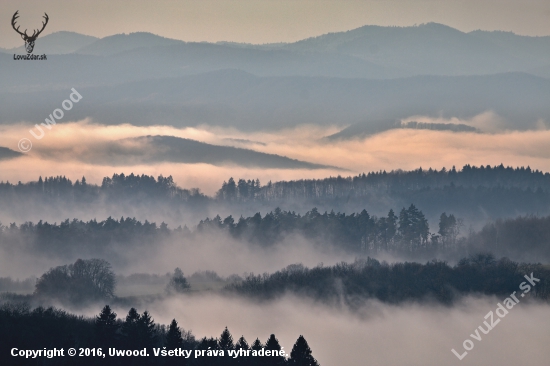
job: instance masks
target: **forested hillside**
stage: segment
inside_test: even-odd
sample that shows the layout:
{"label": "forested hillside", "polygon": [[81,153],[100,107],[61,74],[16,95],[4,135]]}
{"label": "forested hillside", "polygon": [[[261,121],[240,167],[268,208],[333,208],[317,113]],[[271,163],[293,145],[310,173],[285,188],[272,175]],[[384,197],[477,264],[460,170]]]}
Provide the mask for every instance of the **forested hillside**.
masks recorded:
{"label": "forested hillside", "polygon": [[533,295],[541,299],[547,299],[550,295],[550,271],[539,265],[513,262],[505,258],[497,261],[492,255],[481,254],[459,260],[458,265],[451,267],[446,262],[432,261],[425,264],[415,263],[381,263],[375,259],[357,260],[353,263],[343,263],[328,267],[320,266],[310,269],[303,266],[294,265],[272,274],[250,275],[242,282],[226,286],[228,291],[262,300],[269,300],[290,293],[311,297],[318,301],[327,302],[335,305],[343,303],[350,307],[361,306],[366,299],[374,298],[384,302],[397,303],[408,301],[423,301],[431,299],[448,304],[465,294],[474,294],[495,295],[499,297],[507,296],[517,289],[518,284],[524,281],[524,274],[536,273],[541,282],[532,287]]}
{"label": "forested hillside", "polygon": [[[197,340],[192,333],[181,328],[175,318],[169,325],[157,324],[147,310],[140,314],[135,308],[131,308],[125,318],[119,318],[109,305],[104,306],[100,313],[94,317],[85,317],[73,315],[63,310],[51,307],[39,307],[32,309],[24,304],[2,304],[0,308],[0,361],[5,365],[26,365],[33,364],[56,365],[178,365],[201,366],[219,365],[228,366],[244,365],[248,366],[265,365],[318,365],[304,337],[299,337],[287,358],[277,338],[272,333],[264,343],[258,338],[249,344],[243,335],[238,339],[234,338],[226,327],[218,338],[208,337]],[[25,350],[43,351],[47,349],[51,354],[31,354],[25,358]],[[75,348],[77,354],[68,356],[69,348]],[[52,352],[55,348],[59,351],[55,356]],[[12,353],[14,348],[17,356],[13,358]],[[61,348],[64,352],[62,356],[58,353]],[[19,355],[21,349],[23,354]]]}
{"label": "forested hillside", "polygon": [[435,257],[458,260],[462,256],[481,251],[489,251],[498,256],[507,256],[516,260],[539,260],[550,261],[550,217],[522,216],[512,219],[489,222],[478,231],[466,230],[461,218],[446,212],[440,214],[437,226],[431,227],[423,212],[413,205],[395,211],[391,209],[386,216],[377,217],[364,210],[359,213],[320,212],[315,207],[303,215],[278,208],[264,215],[257,213],[252,216],[236,219],[230,215],[224,218],[218,216],[203,219],[194,227],[181,226],[171,229],[164,223],[144,222],[131,218],[82,221],[75,219],[52,224],[47,222],[29,222],[19,225],[0,226],[0,247],[11,252],[27,251],[49,257],[72,258],[79,255],[92,255],[119,260],[139,249],[156,250],[168,242],[183,242],[200,239],[201,235],[210,233],[219,234],[262,248],[267,248],[280,245],[284,241],[293,241],[304,238],[318,247],[330,247],[359,255],[393,254],[417,259]]}
{"label": "forested hillside", "polygon": [[146,208],[151,214],[143,219],[169,222],[173,225],[186,224],[191,227],[198,223],[197,216],[234,215],[253,215],[257,212],[269,212],[278,206],[283,210],[303,213],[315,206],[320,211],[360,212],[364,209],[377,216],[385,216],[390,209],[398,210],[413,204],[423,211],[429,221],[435,225],[442,212],[450,212],[463,219],[466,227],[473,225],[478,230],[487,221],[533,214],[541,216],[550,214],[550,174],[524,167],[484,166],[477,167],[466,165],[461,169],[419,169],[411,171],[372,172],[355,176],[291,181],[261,182],[257,179],[231,178],[221,184],[219,191],[212,197],[202,194],[200,188],[185,189],[178,186],[172,177],[115,174],[111,177],[105,177],[100,185],[88,183],[84,177],[74,182],[63,176],[40,178],[36,181],[25,183],[0,182],[0,204],[16,207],[11,212],[0,213],[0,219],[4,224],[19,221],[19,217],[44,219],[55,212],[54,222],[80,216],[84,206],[88,213],[98,218],[102,215],[135,216]]}

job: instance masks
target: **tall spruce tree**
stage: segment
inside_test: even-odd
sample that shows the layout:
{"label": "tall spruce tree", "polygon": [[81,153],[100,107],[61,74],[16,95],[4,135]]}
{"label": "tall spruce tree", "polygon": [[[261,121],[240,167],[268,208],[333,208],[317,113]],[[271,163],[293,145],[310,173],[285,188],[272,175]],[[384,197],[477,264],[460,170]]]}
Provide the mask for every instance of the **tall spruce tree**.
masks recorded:
{"label": "tall spruce tree", "polygon": [[[271,334],[265,345],[265,351],[270,350],[272,355],[274,351],[277,352],[281,351],[281,347],[278,340],[273,333]],[[282,356],[266,356],[264,360],[263,364],[269,366],[275,366],[284,365],[286,359]]]}
{"label": "tall spruce tree", "polygon": [[[177,320],[173,319],[169,326],[168,332],[167,332],[165,340],[165,345],[168,350],[173,350],[177,349],[182,348],[184,343],[181,330],[178,325]],[[189,360],[185,358],[175,357],[167,357],[166,361],[166,365],[170,366],[175,365],[183,366],[188,364]]]}
{"label": "tall spruce tree", "polygon": [[139,345],[142,347],[152,347],[155,345],[157,338],[157,334],[154,321],[151,316],[149,312],[145,310],[137,322],[138,331],[139,337]]}
{"label": "tall spruce tree", "polygon": [[[255,366],[264,365],[263,361],[263,357],[253,357],[251,356],[249,360],[249,361],[248,365]],[[263,350],[264,346],[258,338],[252,343],[251,349],[253,351],[258,351]]]}
{"label": "tall spruce tree", "polygon": [[[235,346],[235,350],[237,351],[241,350],[246,351],[250,349],[250,348],[244,336],[241,336],[237,342]],[[239,365],[248,365],[249,363],[249,357],[243,356],[239,356],[236,360],[236,364]]]}
{"label": "tall spruce tree", "polygon": [[235,349],[234,345],[233,338],[229,331],[226,326],[220,337],[218,341],[218,345],[219,349],[224,351],[224,357],[218,360],[220,366],[230,366],[238,364],[235,359],[229,355],[228,351]]}
{"label": "tall spruce tree", "polygon": [[183,344],[183,340],[181,331],[176,320],[174,318],[170,324],[166,337],[165,344],[167,348],[171,350],[176,349],[182,347]]}
{"label": "tall spruce tree", "polygon": [[234,345],[233,338],[229,331],[227,327],[226,326],[220,337],[218,342],[219,348],[223,350],[224,350],[226,354],[228,350],[232,350],[235,348]]}
{"label": "tall spruce tree", "polygon": [[129,311],[122,326],[122,333],[124,336],[124,346],[129,349],[135,347],[139,342],[139,334],[138,321],[140,320],[140,316],[136,309],[132,307]]}
{"label": "tall spruce tree", "polygon": [[119,327],[116,320],[117,314],[112,311],[109,305],[105,305],[101,312],[95,319],[95,329],[96,337],[98,344],[102,347],[111,347],[115,345],[116,338],[116,333]]}
{"label": "tall spruce tree", "polygon": [[253,343],[251,347],[251,350],[255,350],[258,351],[264,348],[264,347],[260,340],[257,338]]}
{"label": "tall spruce tree", "polygon": [[290,359],[288,360],[288,364],[292,366],[319,366],[319,364],[312,355],[312,352],[307,342],[304,337],[300,335],[293,347],[290,355]]}

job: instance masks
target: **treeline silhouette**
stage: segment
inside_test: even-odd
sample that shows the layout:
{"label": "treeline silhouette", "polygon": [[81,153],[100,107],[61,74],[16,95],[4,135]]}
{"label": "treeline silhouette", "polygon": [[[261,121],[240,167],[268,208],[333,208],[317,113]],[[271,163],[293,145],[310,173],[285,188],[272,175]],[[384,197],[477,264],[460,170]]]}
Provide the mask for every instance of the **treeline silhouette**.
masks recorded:
{"label": "treeline silhouette", "polygon": [[[294,345],[288,358],[280,355],[281,347],[275,335],[271,334],[264,344],[257,338],[250,346],[243,335],[236,341],[226,327],[218,338],[208,337],[197,340],[191,332],[180,328],[175,318],[169,325],[158,325],[147,310],[140,314],[135,308],[131,308],[124,319],[118,318],[109,305],[104,306],[100,313],[92,318],[74,315],[60,309],[39,307],[32,309],[27,305],[8,303],[0,306],[0,363],[4,365],[128,365],[188,365],[193,366],[280,365],[313,366],[318,365],[305,338],[301,335]],[[42,356],[35,358],[15,357],[11,355],[12,349],[25,350],[64,349],[64,357],[49,358]],[[110,356],[113,352],[127,350],[144,350],[150,356]],[[154,351],[155,347],[157,351],[173,351],[167,356],[155,356]],[[71,357],[67,355],[68,348],[75,348],[78,355]],[[181,356],[182,350],[191,351],[190,357]],[[195,350],[204,352],[204,356],[195,358]],[[81,348],[88,349],[84,356],[79,356]],[[262,356],[268,352],[277,356]],[[232,357],[239,351],[240,357]],[[205,356],[214,353],[218,356]]]}
{"label": "treeline silhouette", "polygon": [[327,267],[321,265],[311,269],[300,265],[291,265],[285,269],[272,274],[255,275],[251,273],[243,282],[230,284],[225,287],[226,291],[262,300],[271,300],[289,293],[310,297],[317,301],[327,302],[336,305],[344,303],[352,308],[362,305],[366,299],[377,299],[384,302],[396,304],[408,301],[422,301],[431,299],[446,304],[450,304],[462,295],[481,294],[507,298],[514,291],[519,292],[520,283],[527,281],[524,276],[532,274],[541,281],[531,288],[530,295],[545,300],[550,299],[550,270],[539,264],[519,263],[503,258],[497,261],[493,255],[480,253],[461,260],[454,266],[449,266],[446,262],[433,260],[424,264],[408,262],[390,264],[371,258],[357,260],[353,263],[342,263]]}
{"label": "treeline silhouette", "polygon": [[[386,217],[379,218],[371,215],[365,210],[358,214],[347,215],[344,213],[326,212],[322,214],[315,208],[302,216],[293,212],[283,211],[278,208],[263,217],[258,213],[251,217],[245,218],[241,217],[236,223],[231,215],[223,220],[218,216],[200,222],[197,227],[198,232],[214,229],[227,230],[235,239],[242,239],[265,246],[273,244],[282,240],[290,234],[299,234],[309,239],[328,243],[357,252],[401,251],[412,252],[423,250],[439,245],[441,236],[435,235],[430,235],[428,222],[423,213],[412,204],[408,209],[403,208],[397,217],[392,209]],[[457,231],[458,222],[453,217],[453,222],[442,221],[443,243],[454,241],[456,237],[451,238],[451,234]],[[453,225],[455,230],[447,229],[448,225]],[[441,216],[447,218],[446,213]]]}
{"label": "treeline silhouette", "polygon": [[199,188],[185,189],[178,187],[171,176],[167,177],[159,176],[114,174],[110,177],[105,177],[100,185],[88,184],[84,176],[74,182],[64,176],[48,177],[25,183],[0,182],[0,200],[7,202],[15,202],[19,199],[31,197],[49,202],[55,202],[61,200],[72,202],[92,202],[104,200],[127,201],[136,203],[145,202],[150,199],[160,200],[180,204],[191,201],[194,205],[205,205],[210,202],[267,202],[297,199],[309,201],[314,200],[347,200],[351,198],[372,198],[381,193],[409,199],[418,196],[418,203],[427,190],[432,197],[436,194],[441,197],[453,193],[469,199],[473,195],[488,202],[494,202],[486,197],[488,193],[512,199],[519,193],[531,203],[536,202],[533,197],[548,199],[550,192],[550,174],[524,167],[504,167],[502,164],[498,166],[475,166],[465,165],[461,170],[451,169],[419,169],[411,171],[398,170],[363,173],[356,176],[273,182],[262,185],[258,179],[230,179],[223,183],[215,197],[211,198],[201,193]]}
{"label": "treeline silhouette", "polygon": [[39,221],[37,224],[27,222],[18,226],[14,224],[7,226],[0,225],[0,244],[6,248],[10,247],[28,251],[28,253],[40,253],[65,257],[71,256],[76,253],[92,253],[112,254],[116,256],[117,249],[136,247],[142,245],[151,245],[155,242],[169,236],[172,231],[163,223],[159,225],[151,223],[146,220],[142,223],[134,218],[122,218],[117,220],[110,217],[102,221],[92,220],[85,222],[75,219],[71,221],[66,220],[58,224]]}
{"label": "treeline silhouette", "polygon": [[516,259],[534,257],[544,260],[550,259],[550,217],[522,216],[514,219],[500,220],[486,224],[479,232],[464,233],[463,222],[452,214],[441,213],[437,227],[431,230],[423,212],[413,204],[395,213],[392,209],[383,217],[371,216],[366,210],[351,214],[328,212],[321,213],[315,208],[303,215],[277,209],[263,216],[259,213],[249,217],[241,217],[236,221],[231,215],[223,219],[219,216],[201,220],[195,229],[191,230],[185,226],[171,229],[164,223],[160,225],[146,221],[142,223],[134,218],[108,219],[102,221],[92,220],[85,222],[76,219],[55,224],[40,221],[36,224],[29,222],[19,225],[0,226],[0,245],[11,250],[23,250],[29,252],[67,257],[81,253],[117,257],[121,255],[120,249],[129,249],[144,246],[152,248],[167,239],[189,240],[208,232],[226,233],[236,239],[264,247],[271,246],[293,235],[299,235],[320,245],[327,244],[358,254],[376,254],[382,252],[401,254],[419,254],[431,256],[442,254],[463,256],[473,252],[490,251],[499,256],[506,256]]}
{"label": "treeline silhouette", "polygon": [[111,177],[105,177],[100,185],[88,184],[86,178],[77,179],[74,183],[64,176],[49,177],[43,178],[39,177],[38,181],[33,181],[26,183],[19,182],[15,184],[8,182],[0,182],[0,198],[5,201],[16,201],[22,198],[37,198],[51,202],[57,201],[88,202],[106,199],[118,201],[125,200],[135,203],[139,203],[148,199],[155,199],[175,201],[179,203],[184,202],[198,203],[208,199],[199,189],[183,189],[178,187],[171,176],[167,177],[160,176],[156,178],[146,175],[122,174],[115,174]]}
{"label": "treeline silhouette", "polygon": [[430,168],[426,170],[420,168],[413,171],[407,171],[397,170],[389,172],[384,171],[365,173],[351,177],[333,177],[322,179],[309,179],[275,182],[260,187],[259,180],[230,179],[222,185],[216,196],[219,199],[227,201],[242,201],[259,200],[274,201],[291,198],[310,199],[360,197],[369,196],[376,192],[394,193],[430,189],[452,187],[461,187],[468,188],[483,187],[490,188],[497,187],[511,192],[516,190],[528,190],[548,193],[550,189],[550,173],[544,173],[538,170],[533,170],[529,167],[505,167],[501,165],[492,167],[488,165],[478,167],[466,165],[459,172],[454,166],[449,170],[443,168],[439,170]]}

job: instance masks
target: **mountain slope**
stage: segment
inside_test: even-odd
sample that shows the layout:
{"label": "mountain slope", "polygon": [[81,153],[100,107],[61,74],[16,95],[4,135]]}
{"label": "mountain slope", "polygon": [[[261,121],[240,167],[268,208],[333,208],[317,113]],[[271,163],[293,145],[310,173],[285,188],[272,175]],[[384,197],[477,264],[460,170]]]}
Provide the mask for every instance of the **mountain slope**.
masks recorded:
{"label": "mountain slope", "polygon": [[[189,139],[170,136],[144,136],[140,137],[118,140],[117,147],[112,149],[106,158],[109,164],[127,164],[140,163],[151,164],[165,162],[185,163],[192,164],[202,163],[216,165],[234,165],[248,167],[259,167],[269,169],[340,169],[323,165],[315,164],[288,158],[283,156],[258,152],[253,150],[224,146],[214,145]],[[98,163],[97,155],[93,155],[91,163]]]}
{"label": "mountain slope", "polygon": [[[33,53],[36,54],[45,54],[49,55],[56,54],[67,54],[72,53],[83,47],[87,46],[98,40],[98,38],[73,32],[61,31],[37,38]],[[23,44],[19,47],[9,50],[8,53],[24,54],[26,51]]]}
{"label": "mountain slope", "polygon": [[140,48],[145,48],[163,46],[180,45],[185,43],[185,42],[178,40],[166,38],[145,32],[135,32],[137,33],[123,34],[119,34],[102,38],[75,51],[80,54],[84,54],[100,56],[100,55],[105,56]]}
{"label": "mountain slope", "polygon": [[108,56],[73,54],[48,56],[48,62],[15,62],[10,54],[0,54],[0,91],[19,91],[23,92],[40,89],[44,91],[75,86],[102,86],[131,81],[182,76],[224,69],[238,69],[262,76],[298,75],[375,78],[379,79],[394,76],[391,70],[352,56],[293,52],[285,50],[267,50],[249,49],[202,43],[182,43],[173,45],[131,49]]}
{"label": "mountain slope", "polygon": [[21,153],[10,149],[5,147],[1,147],[0,145],[0,160],[6,160],[18,157],[22,155]]}
{"label": "mountain slope", "polygon": [[[136,125],[166,124],[180,127],[204,124],[238,128],[244,130],[259,130],[290,127],[302,124],[331,125],[348,125],[365,124],[376,127],[375,133],[389,128],[398,120],[413,116],[425,116],[468,119],[491,110],[502,118],[500,129],[524,130],[536,128],[539,120],[550,121],[550,80],[520,73],[512,73],[482,76],[422,76],[390,80],[375,80],[293,76],[281,77],[259,77],[237,70],[224,70],[209,73],[173,78],[132,82],[110,87],[77,87],[84,99],[70,111],[66,113],[65,120],[75,120],[90,117],[98,123],[111,124],[130,123]],[[46,111],[68,97],[68,88],[57,91],[27,93],[23,99],[20,93],[0,93],[3,107],[0,119],[1,124],[25,121],[44,121]],[[381,125],[374,126],[375,121],[382,121]]]}
{"label": "mountain slope", "polygon": [[465,33],[444,25],[432,23],[411,27],[392,27],[366,26],[346,32],[332,33],[281,46],[280,48],[297,51],[329,52],[356,56],[377,64],[390,66],[411,74],[452,75],[483,74],[516,71],[528,71],[547,63],[550,58],[550,37],[525,37],[503,32],[486,32],[480,31]]}

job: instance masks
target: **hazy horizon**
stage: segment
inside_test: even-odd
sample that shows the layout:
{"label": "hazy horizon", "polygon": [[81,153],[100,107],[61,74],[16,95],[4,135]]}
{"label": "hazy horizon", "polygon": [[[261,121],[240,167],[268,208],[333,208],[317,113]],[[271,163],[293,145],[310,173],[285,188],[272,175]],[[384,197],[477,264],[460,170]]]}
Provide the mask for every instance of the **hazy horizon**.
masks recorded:
{"label": "hazy horizon", "polygon": [[0,23],[0,48],[11,48],[20,46],[20,39],[11,28],[9,21],[16,10],[20,11],[20,23],[33,24],[32,19],[39,23],[44,12],[49,14],[51,21],[43,36],[59,31],[70,31],[101,38],[116,34],[136,32],[150,32],[164,37],[193,42],[214,42],[225,41],[258,44],[285,42],[292,42],[332,32],[348,31],[365,25],[396,26],[404,27],[433,22],[444,24],[464,32],[477,30],[513,32],[520,35],[535,36],[550,36],[550,28],[547,19],[550,14],[550,4],[543,0],[530,0],[519,3],[515,1],[477,0],[451,0],[443,3],[431,0],[406,1],[402,0],[383,1],[369,0],[363,1],[353,0],[344,2],[327,0],[322,1],[304,0],[293,1],[285,0],[274,2],[267,0],[242,0],[227,2],[220,0],[197,2],[190,0],[175,1],[165,0],[152,3],[145,1],[132,1],[132,16],[128,16],[129,3],[97,1],[92,5],[81,2],[68,5],[60,0],[39,1],[35,0],[24,0],[16,3],[2,2],[0,8],[4,21]]}

